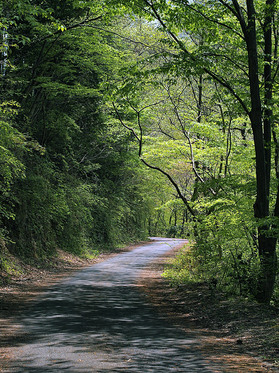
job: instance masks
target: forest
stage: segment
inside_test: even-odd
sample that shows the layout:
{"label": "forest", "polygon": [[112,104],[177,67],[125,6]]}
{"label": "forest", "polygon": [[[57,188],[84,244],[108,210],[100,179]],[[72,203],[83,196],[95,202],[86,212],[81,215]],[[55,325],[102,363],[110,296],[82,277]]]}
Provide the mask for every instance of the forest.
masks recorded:
{"label": "forest", "polygon": [[0,265],[4,271],[9,267],[8,252],[30,262],[54,256],[58,248],[79,255],[87,255],[104,247],[115,248],[121,244],[157,236],[188,238],[192,244],[177,257],[174,269],[165,272],[164,276],[174,283],[197,281],[210,281],[225,292],[255,298],[257,302],[279,304],[279,288],[277,264],[279,223],[279,194],[278,47],[279,35],[278,2],[274,0],[192,0],[84,0],[0,0],[0,54],[1,85],[0,128]]}

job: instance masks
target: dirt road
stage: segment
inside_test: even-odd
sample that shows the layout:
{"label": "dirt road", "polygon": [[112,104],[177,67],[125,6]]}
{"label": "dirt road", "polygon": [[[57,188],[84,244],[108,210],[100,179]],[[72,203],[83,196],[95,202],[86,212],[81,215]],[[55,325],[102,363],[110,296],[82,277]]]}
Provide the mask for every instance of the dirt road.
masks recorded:
{"label": "dirt road", "polygon": [[223,368],[203,359],[197,347],[198,341],[193,334],[187,334],[168,323],[168,321],[157,314],[137,286],[137,279],[143,268],[157,257],[181,244],[184,240],[158,238],[149,244],[142,246],[80,271],[74,276],[54,286],[40,297],[18,320],[20,327],[18,335],[9,341],[11,358],[9,366],[4,372],[29,373],[36,372],[49,373],[132,372],[142,373],[151,372],[223,372]]}

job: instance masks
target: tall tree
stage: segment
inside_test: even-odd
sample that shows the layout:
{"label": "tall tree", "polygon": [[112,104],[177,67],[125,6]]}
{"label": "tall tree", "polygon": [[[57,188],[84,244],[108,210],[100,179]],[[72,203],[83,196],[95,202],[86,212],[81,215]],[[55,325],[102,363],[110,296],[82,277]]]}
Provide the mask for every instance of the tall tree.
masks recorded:
{"label": "tall tree", "polygon": [[[254,140],[256,179],[256,198],[254,204],[254,215],[257,222],[257,244],[260,263],[256,297],[261,302],[269,302],[273,291],[277,270],[276,246],[277,242],[277,220],[279,216],[279,189],[271,189],[271,178],[276,178],[278,183],[278,172],[271,167],[277,167],[278,157],[278,151],[276,131],[274,124],[275,109],[273,95],[277,82],[278,69],[277,62],[278,36],[277,9],[277,2],[273,0],[260,1],[248,0],[242,2],[235,0],[231,2],[225,0],[211,1],[186,1],[182,0],[168,1],[159,1],[139,0],[135,2],[125,1],[117,1],[140,15],[156,21],[156,25],[169,36],[172,46],[177,51],[173,53],[173,63],[180,61],[185,73],[203,74],[204,78],[209,79],[225,89],[235,103],[235,111],[248,116]],[[273,163],[271,157],[273,148],[275,157]]]}

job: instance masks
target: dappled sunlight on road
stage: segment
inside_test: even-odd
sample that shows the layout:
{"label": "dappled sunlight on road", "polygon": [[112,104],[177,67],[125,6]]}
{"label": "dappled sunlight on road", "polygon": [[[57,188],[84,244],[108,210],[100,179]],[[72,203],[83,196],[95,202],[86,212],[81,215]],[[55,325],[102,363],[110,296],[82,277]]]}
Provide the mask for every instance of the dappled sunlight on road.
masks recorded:
{"label": "dappled sunlight on road", "polygon": [[197,349],[197,341],[194,335],[185,333],[168,323],[164,318],[159,316],[147,302],[135,283],[137,276],[144,266],[153,259],[181,243],[181,240],[159,240],[95,265],[80,272],[70,279],[55,286],[37,300],[19,321],[23,325],[18,336],[10,341],[14,357],[7,372],[25,373],[38,372],[74,372],[78,373],[101,372],[213,372],[221,371],[210,362],[203,360]]}

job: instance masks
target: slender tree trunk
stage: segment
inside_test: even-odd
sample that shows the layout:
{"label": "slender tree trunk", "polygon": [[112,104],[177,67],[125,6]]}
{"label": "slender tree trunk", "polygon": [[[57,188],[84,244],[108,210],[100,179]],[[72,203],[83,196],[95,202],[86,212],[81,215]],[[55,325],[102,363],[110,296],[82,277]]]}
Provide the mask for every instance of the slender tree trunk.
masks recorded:
{"label": "slender tree trunk", "polygon": [[202,115],[202,108],[203,88],[203,78],[202,73],[199,77],[198,92],[198,99],[197,108],[198,112],[197,119],[198,123],[201,123]]}

